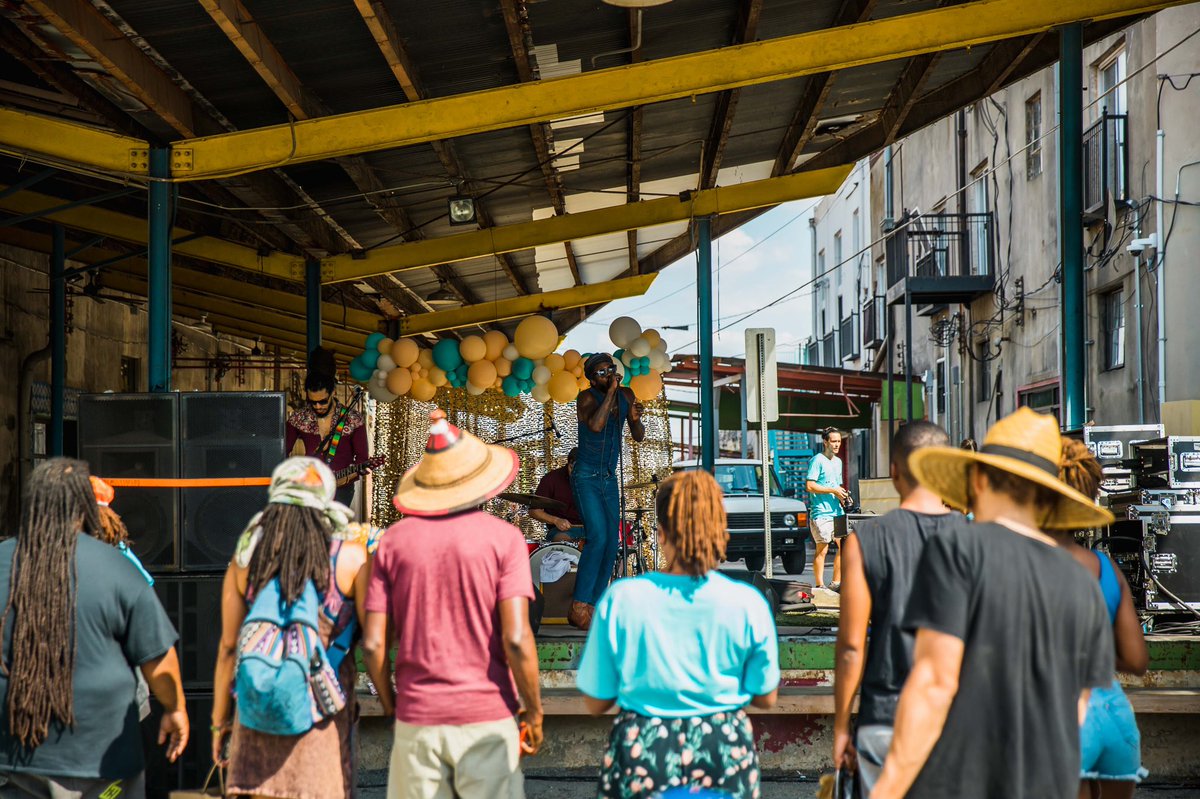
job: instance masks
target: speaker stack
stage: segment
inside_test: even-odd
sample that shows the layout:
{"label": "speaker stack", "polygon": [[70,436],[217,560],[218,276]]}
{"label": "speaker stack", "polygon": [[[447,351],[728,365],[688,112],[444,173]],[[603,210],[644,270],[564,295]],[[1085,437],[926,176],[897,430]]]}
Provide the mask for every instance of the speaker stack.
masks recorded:
{"label": "speaker stack", "polygon": [[[153,795],[165,797],[170,790],[199,787],[211,765],[211,744],[207,733],[212,703],[213,671],[220,634],[220,601],[223,575],[240,535],[250,518],[267,504],[266,486],[159,488],[117,487],[113,507],[128,527],[133,550],[155,578],[155,590],[178,633],[181,668],[193,730],[192,740],[180,763],[168,764],[153,739],[162,709],[152,700],[152,716],[145,722],[147,737],[147,790]],[[87,395],[80,398],[79,429],[80,452],[93,474],[106,478],[210,478],[266,477],[284,457],[285,396],[278,392],[209,392],[193,393]]]}

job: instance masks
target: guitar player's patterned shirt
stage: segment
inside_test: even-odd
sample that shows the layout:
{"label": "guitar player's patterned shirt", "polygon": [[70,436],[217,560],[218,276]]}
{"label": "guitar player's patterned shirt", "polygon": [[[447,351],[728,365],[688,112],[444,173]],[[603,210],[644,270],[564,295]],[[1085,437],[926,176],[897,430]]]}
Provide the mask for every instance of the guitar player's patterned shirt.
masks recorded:
{"label": "guitar player's patterned shirt", "polygon": [[[302,454],[317,458],[324,462],[336,473],[356,464],[365,464],[369,459],[368,441],[364,417],[356,411],[349,411],[343,434],[331,459],[326,452],[317,452],[323,438],[319,431],[317,416],[306,407],[296,411],[289,416],[286,428],[285,454],[289,456]],[[353,495],[353,480],[338,488],[336,497],[339,502],[349,505]],[[330,413],[335,423],[340,417],[343,408],[340,404]],[[299,451],[299,444],[303,444],[303,452]]]}

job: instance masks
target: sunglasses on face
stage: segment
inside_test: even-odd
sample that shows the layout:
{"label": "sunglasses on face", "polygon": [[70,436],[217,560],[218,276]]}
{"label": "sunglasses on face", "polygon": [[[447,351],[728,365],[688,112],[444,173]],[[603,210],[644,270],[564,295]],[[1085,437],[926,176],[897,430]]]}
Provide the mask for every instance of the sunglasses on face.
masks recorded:
{"label": "sunglasses on face", "polygon": [[317,400],[306,400],[308,406],[316,408],[317,407],[321,407],[327,405],[332,401],[332,397],[328,397],[323,399]]}
{"label": "sunglasses on face", "polygon": [[615,367],[602,367],[593,371],[593,377],[606,377],[616,373]]}

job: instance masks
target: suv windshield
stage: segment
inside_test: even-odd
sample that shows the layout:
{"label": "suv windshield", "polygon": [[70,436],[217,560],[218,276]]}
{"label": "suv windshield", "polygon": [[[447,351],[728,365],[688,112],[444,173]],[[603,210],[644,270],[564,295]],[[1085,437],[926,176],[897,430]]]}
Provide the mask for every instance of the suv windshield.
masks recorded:
{"label": "suv windshield", "polygon": [[[758,464],[716,464],[714,477],[725,494],[762,494],[762,467]],[[771,492],[773,496],[783,496],[783,492],[776,475],[772,471],[771,478]]]}

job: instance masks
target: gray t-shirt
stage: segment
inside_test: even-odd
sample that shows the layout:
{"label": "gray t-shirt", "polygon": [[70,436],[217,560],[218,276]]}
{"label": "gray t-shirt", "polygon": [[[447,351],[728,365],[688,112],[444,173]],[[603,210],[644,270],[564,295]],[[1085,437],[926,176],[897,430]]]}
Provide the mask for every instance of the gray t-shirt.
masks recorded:
{"label": "gray t-shirt", "polygon": [[925,514],[897,508],[882,517],[860,523],[855,532],[862,554],[864,572],[872,600],[869,638],[863,676],[858,720],[861,725],[892,725],[900,691],[911,668],[913,635],[902,627],[902,618],[909,599],[917,566],[927,540],[933,535],[952,534],[967,524],[965,517],[956,512]]}
{"label": "gray t-shirt", "polygon": [[958,688],[941,735],[907,796],[925,799],[1011,799],[1015,797],[1066,799],[1077,796],[1080,768],[1080,732],[1077,703],[1082,690],[1111,683],[1114,666],[1112,629],[1097,581],[1063,549],[1014,532],[998,524],[970,524],[955,534],[930,537],[923,551],[903,625],[910,630],[931,629],[963,640],[964,650]]}
{"label": "gray t-shirt", "polygon": [[[7,706],[8,674],[0,671],[0,771],[18,771],[43,775],[114,779],[133,777],[145,768],[135,695],[135,677],[131,669],[164,655],[177,641],[176,633],[152,588],[124,555],[112,547],[81,533],[78,537],[75,561],[76,583],[75,659],[73,680],[75,726],[68,728],[53,720],[46,741],[30,753],[9,735]],[[16,540],[0,542],[0,602],[7,601]],[[12,612],[3,630],[5,666],[11,665]]]}

